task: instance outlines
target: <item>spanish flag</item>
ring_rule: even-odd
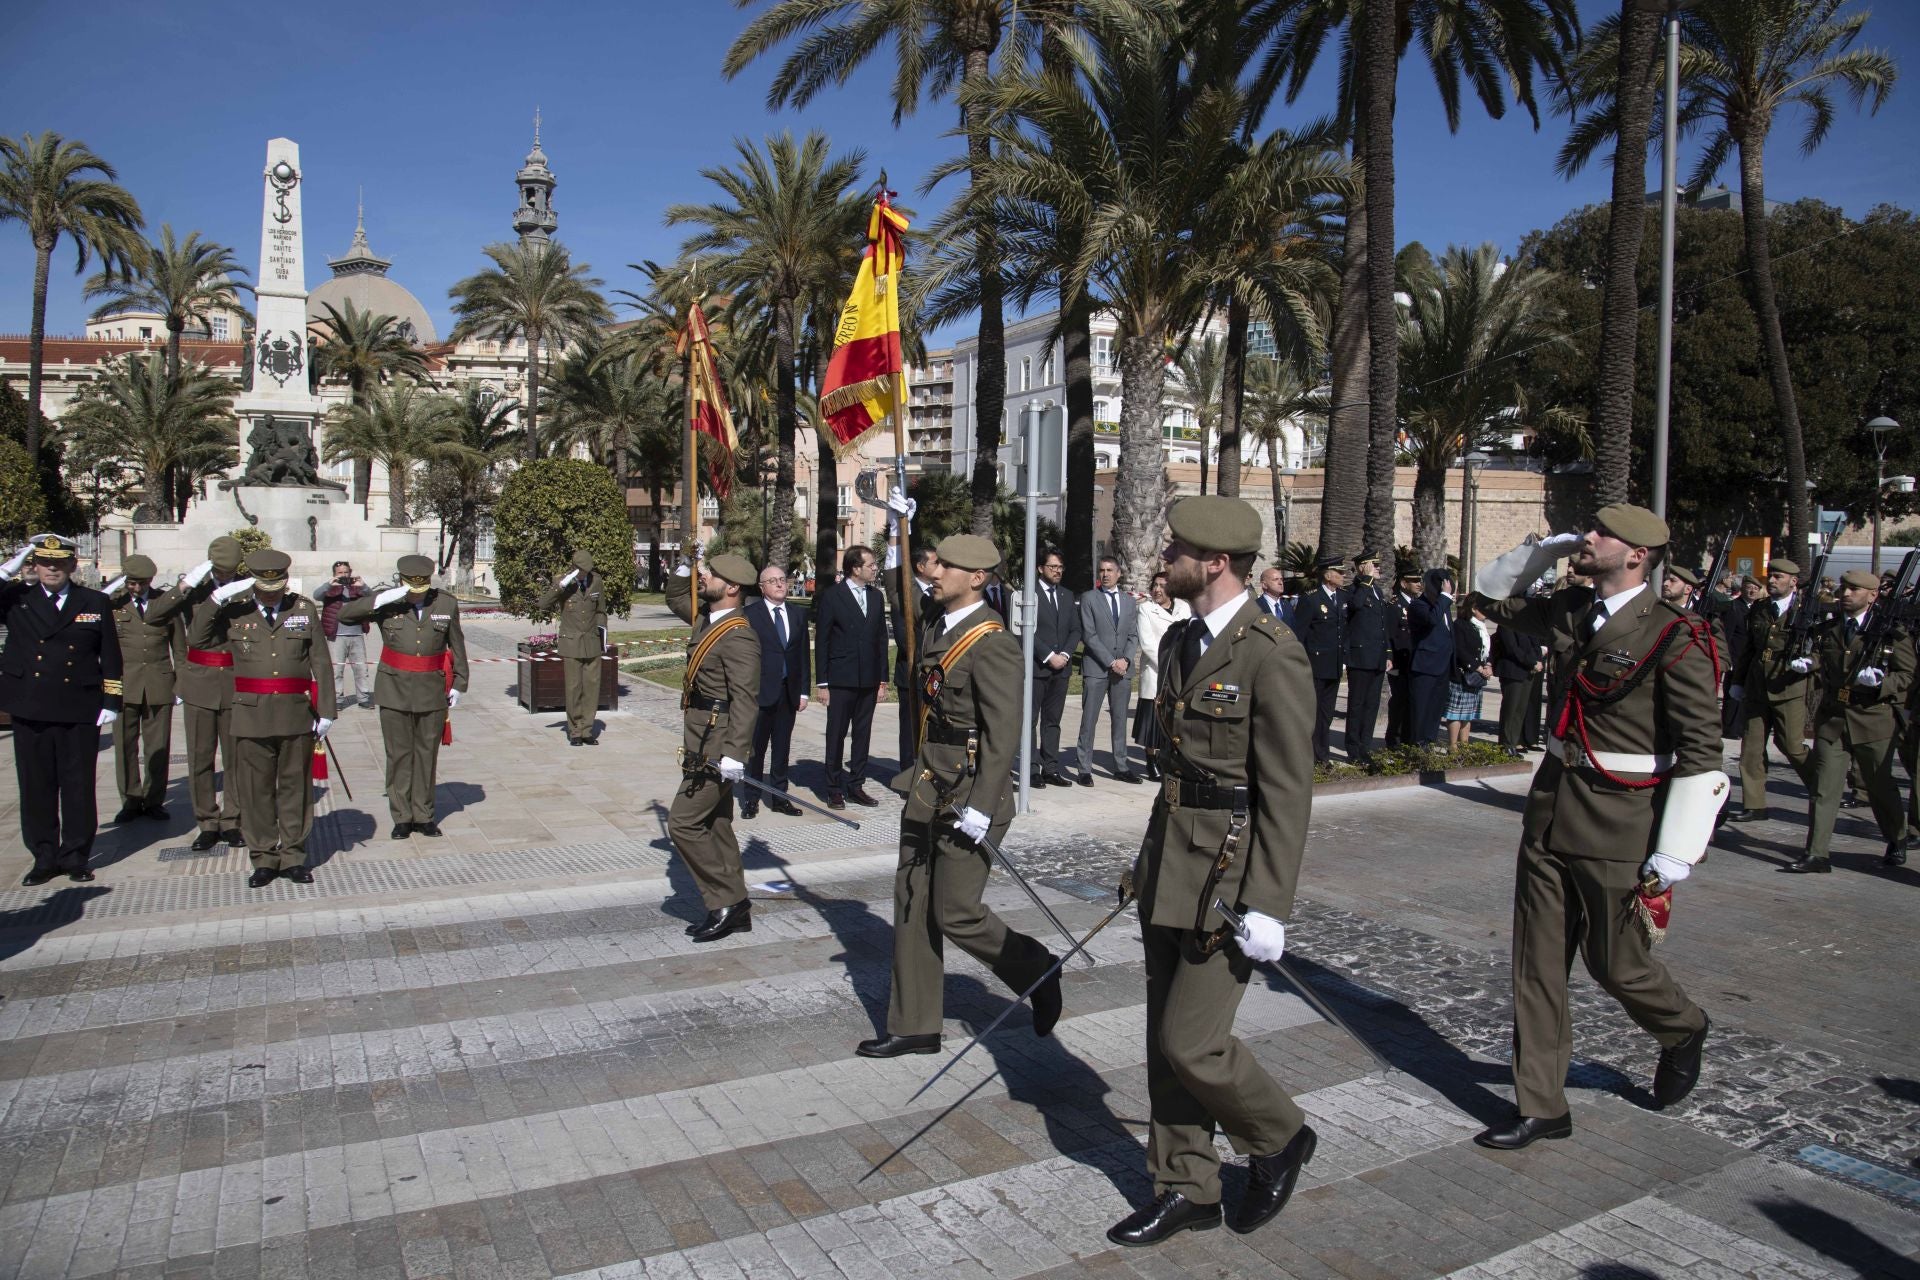
[[[894,405],[903,368],[899,310],[899,281],[904,262],[904,236],[910,223],[890,207],[888,192],[879,193],[869,221],[868,240],[854,285],[840,317],[834,347],[822,386],[820,408],[839,453],[844,454],[881,425]]]
[[[691,308],[687,326],[676,343],[678,353],[689,357],[689,390],[688,405],[690,429],[712,438],[723,452],[710,463],[710,482],[716,496],[724,500],[730,493],[732,458],[738,442],[725,392],[719,381],[710,332],[701,303],[696,299]]]

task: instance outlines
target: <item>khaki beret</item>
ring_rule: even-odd
[[[1263,530],[1259,515],[1251,505],[1241,499],[1217,495],[1200,495],[1181,498],[1172,505],[1167,518],[1169,528],[1174,536],[1201,551],[1233,555],[1253,553],[1259,550]]]
[[[230,574],[239,568],[244,557],[244,552],[239,542],[232,537],[223,535],[212,540],[207,547],[207,558],[222,574]]]
[[[249,575],[258,580],[272,581],[286,578],[291,565],[291,559],[288,553],[270,548],[265,548],[253,552],[246,557],[246,564]]]
[[[1772,558],[1767,567],[1767,573],[1779,573],[1797,577],[1802,573],[1801,567],[1795,561],[1784,558]]]
[[[431,576],[435,569],[434,560],[424,555],[410,554],[399,557],[396,564],[396,571],[403,577],[414,577]]]
[[[1696,587],[1700,584],[1700,578],[1697,572],[1684,566],[1676,564],[1667,566],[1663,572],[1667,575],[1677,578],[1689,586]]]
[[[998,567],[1002,558],[998,549],[991,540],[983,536],[970,534],[953,534],[942,540],[934,551],[941,563],[970,571],[992,571]]]
[[[724,553],[708,559],[708,570],[716,576],[729,583],[743,587],[753,586],[757,580],[758,575],[753,565],[742,556],[732,553]]]
[[[127,579],[150,580],[156,576],[157,568],[152,560],[145,555],[136,553],[128,556],[122,561],[122,573]]]
[[[572,567],[583,572],[591,572],[594,567],[594,561],[592,555],[583,549],[572,553],[571,560]]]
[[[1851,569],[1842,574],[1840,582],[1843,587],[1877,590],[1882,586],[1880,578],[1869,570],[1861,569]]]
[[[1598,526],[1616,538],[1631,545],[1655,549],[1666,546],[1671,536],[1667,522],[1650,510],[1636,505],[1622,503],[1604,507],[1595,514]]]

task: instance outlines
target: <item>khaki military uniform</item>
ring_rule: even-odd
[[[1202,1205],[1219,1202],[1222,1190],[1213,1136],[1217,1126],[1241,1154],[1272,1155],[1283,1150],[1306,1121],[1290,1095],[1266,1073],[1231,1029],[1253,966],[1230,941],[1209,951],[1207,937],[1223,924],[1213,900],[1283,920],[1291,913],[1311,808],[1316,695],[1307,653],[1289,628],[1248,599],[1190,667],[1182,655],[1187,628],[1205,625],[1198,617],[1173,624],[1160,644],[1162,683],[1154,704],[1161,740],[1156,752],[1163,779],[1133,876],[1140,904],[1147,984],[1147,1058],[1151,1116],[1147,1160],[1157,1194],[1173,1190]],[[1226,852],[1232,859],[1218,876],[1215,869]]]
[[[147,809],[163,805],[167,790],[177,667],[186,660],[185,621],[178,614],[162,615],[160,611],[167,593],[157,588],[150,590],[143,606],[124,590],[111,597],[124,666],[122,713],[112,726],[117,787],[123,804]]]
[[[1706,1018],[1655,956],[1633,913],[1632,895],[1655,841],[1663,787],[1640,785],[1655,777],[1679,778],[1721,770],[1715,658],[1703,626],[1688,610],[1662,602],[1649,584],[1593,631],[1594,589],[1574,586],[1543,598],[1480,601],[1490,620],[1547,641],[1554,699],[1545,756],[1529,787],[1517,862],[1513,938],[1514,1073],[1518,1111],[1526,1117],[1555,1118],[1568,1113],[1564,1089],[1572,1042],[1567,973],[1576,945],[1594,979],[1666,1048],[1705,1028]],[[1630,671],[1643,673],[1623,696],[1607,700]],[[1581,716],[1563,715],[1569,698],[1578,696]],[[1575,691],[1576,678],[1597,691],[1593,697]],[[1662,653],[1650,655],[1672,627]]]
[[[1744,725],[1740,763],[1741,805],[1746,810],[1766,809],[1767,745],[1769,735],[1803,781],[1810,785],[1806,739],[1806,712],[1811,676],[1794,673],[1788,665],[1795,656],[1789,619],[1777,616],[1774,600],[1756,602],[1749,616],[1749,630],[1743,670],[1733,683],[1743,685]],[[1801,602],[1797,592],[1791,604],[1797,608]]]
[[[943,941],[950,940],[993,972],[1018,997],[1052,965],[1053,957],[1041,943],[1006,926],[982,901],[992,855],[958,830],[952,807],[971,808],[990,817],[989,840],[1001,841],[1015,813],[1011,773],[1015,766],[1020,739],[1022,654],[1019,642],[1002,627],[972,641],[949,668],[951,651],[980,623],[998,620],[984,603],[947,628],[938,615],[922,636],[914,686],[926,706],[924,737],[914,763],[895,778],[891,786],[906,795],[895,880],[893,970],[887,1032],[897,1036],[939,1035],[943,1020]]]
[[[711,629],[739,620],[701,654],[697,668],[690,667],[683,695],[683,781],[669,809],[668,834],[691,871],[707,910],[713,911],[742,902],[747,896],[738,843],[733,830],[733,785],[720,779],[715,771],[722,756],[744,763],[750,756],[757,711],[761,653],[756,635],[739,610],[729,611],[716,622],[705,618],[695,627],[690,658]]]
[[[1914,642],[1899,628],[1889,631],[1871,653],[1862,653],[1867,637],[1858,632],[1852,636],[1843,615],[1826,620],[1816,633],[1814,674],[1820,693],[1815,719],[1814,745],[1808,770],[1812,798],[1806,854],[1809,859],[1826,859],[1850,765],[1855,766],[1885,841],[1902,839],[1905,823],[1893,767],[1897,730],[1895,708],[1903,702],[1915,675]],[[1886,674],[1879,687],[1867,688],[1852,681],[1859,668],[1879,667]],[[1860,619],[1863,625],[1871,625],[1874,609]]]
[[[179,617],[185,629],[186,662],[176,668],[176,692],[181,699],[187,746],[189,787],[198,829],[213,832],[234,830],[240,827],[234,768],[236,749],[232,726],[233,686],[233,659],[221,607],[209,598],[220,584],[211,573],[196,586],[167,592],[158,606],[149,609],[148,624],[157,625]],[[216,786],[215,751],[225,772],[221,786]]]
[[[592,737],[598,705],[608,617],[603,600],[603,581],[597,572],[582,572],[570,583],[563,586],[558,581],[543,594],[538,605],[543,611],[558,608],[557,652],[562,661],[569,740]]]
[[[234,791],[238,793],[240,826],[254,867],[281,870],[304,866],[315,804],[311,777],[315,716],[333,720],[336,710],[331,658],[321,627],[321,610],[313,600],[288,592],[281,598],[273,624],[268,622],[251,591],[218,606],[217,622],[229,639],[234,657],[233,732],[236,746]],[[269,690],[258,683],[270,681],[289,685],[283,690]]]
[[[382,645],[373,698],[379,709],[386,763],[386,784],[390,813],[395,825],[434,822],[437,757],[448,715],[448,689],[464,694],[469,684],[469,668],[457,600],[448,593],[434,588],[416,599],[413,595],[379,609],[372,594],[343,605],[339,619],[351,623],[370,623],[380,634]],[[428,662],[436,664],[429,670],[418,669]]]

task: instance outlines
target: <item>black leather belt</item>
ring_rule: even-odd
[[[727,712],[730,707],[730,700],[722,698],[713,698],[695,693],[687,694],[686,705],[687,709],[712,712]]]
[[[1247,786],[1227,786],[1168,778],[1166,786],[1170,799],[1176,799],[1178,807],[1247,812],[1249,792]]]
[[[924,739],[925,743],[958,748],[965,748],[970,741],[977,741],[977,731],[956,729],[946,730],[930,724]]]

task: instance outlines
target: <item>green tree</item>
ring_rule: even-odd
[[[313,340],[313,375],[317,378],[337,378],[348,384],[350,403],[364,407],[369,403],[375,388],[401,377],[418,382],[432,382],[430,368],[425,354],[410,337],[410,328],[398,317],[383,313],[362,311],[349,299],[339,310],[327,302],[309,324]],[[369,500],[372,462],[367,460],[355,461],[352,498],[364,508]]]
[[[109,270],[124,270],[140,259],[146,248],[138,233],[145,223],[136,199],[116,184],[116,171],[84,145],[50,132],[16,138],[0,137],[0,223],[19,222],[26,228],[35,253],[29,344],[28,419],[24,444],[30,457],[38,457],[42,430],[41,392],[43,373],[46,301],[52,255],[63,233],[75,244],[77,274],[96,255]]]
[[[0,437],[0,542],[10,553],[30,535],[42,531],[46,513],[46,504],[38,482],[37,471],[24,447],[10,439]]]
[[[495,512],[495,574],[504,608],[537,622],[549,621],[553,615],[536,607],[540,592],[566,570],[572,552],[589,551],[604,582],[604,600],[609,613],[623,615],[630,611],[634,589],[633,532],[623,495],[603,465],[578,459],[543,459],[518,467],[504,482]]]
[[[438,559],[442,572],[455,563],[454,586],[471,588],[474,583],[478,534],[491,517],[498,490],[495,477],[500,463],[511,457],[521,438],[521,430],[511,424],[520,402],[499,396],[481,382],[468,381],[459,398],[455,440],[462,448],[430,461],[420,492],[426,508],[440,522],[442,543]]]
[[[140,475],[142,500],[134,516],[148,522],[166,522],[184,516],[182,492],[168,487],[168,477],[183,474],[190,482],[233,465],[235,458],[231,383],[199,366],[186,366],[177,378],[168,374],[165,357],[157,355],[126,355],[81,391],[56,427],[88,459],[115,463]]]
[[[523,417],[524,440],[529,460],[540,458],[539,393],[544,348],[549,344],[562,347],[581,339],[596,326],[612,321],[612,312],[598,290],[602,281],[589,275],[587,264],[574,264],[565,248],[547,240],[489,245],[484,251],[494,266],[457,282],[449,290],[457,320],[449,339],[456,342],[475,337],[489,337],[505,343],[524,338],[526,345],[526,398]]]
[[[1323,391],[1309,390],[1297,363],[1277,358],[1255,358],[1249,362],[1246,407],[1247,434],[1261,443],[1267,453],[1271,486],[1272,522],[1276,537],[1276,553],[1288,541],[1290,524],[1283,474],[1288,469],[1285,454],[1285,428],[1304,419],[1318,418],[1323,436],[1328,415],[1328,397]]]
[[[934,546],[951,534],[969,532],[971,528],[971,490],[969,479],[950,472],[925,472],[909,481],[909,494],[918,503],[912,527],[913,539],[918,546]]]
[[[471,452],[461,439],[462,402],[407,381],[379,388],[362,404],[349,403],[330,410],[323,457],[330,462],[345,459],[380,464],[386,470],[389,493],[389,527],[411,527],[410,497],[416,469],[423,463],[457,458]],[[473,465],[482,465],[481,454],[468,458]]]
[[[599,334],[591,334],[561,359],[553,384],[548,437],[553,456],[565,456],[576,444],[609,469],[623,489],[626,484],[625,463],[633,436],[646,424],[675,414],[677,389],[636,354],[606,359]]]
[[[210,329],[213,312],[228,309],[249,318],[240,293],[251,288],[241,282],[248,273],[225,245],[201,240],[199,231],[190,232],[184,240],[177,240],[171,224],[163,224],[160,241],[143,247],[121,270],[110,265],[85,282],[84,293],[88,299],[104,299],[94,313],[96,319],[119,311],[142,310],[161,314],[167,333],[167,372],[177,378],[181,371],[181,340],[189,323]]]
[[[1177,398],[1193,415],[1200,442],[1200,493],[1207,493],[1208,459],[1211,444],[1219,428],[1224,408],[1224,349],[1221,340],[1207,336],[1203,340],[1187,342],[1175,361],[1175,368],[1179,376]]]

